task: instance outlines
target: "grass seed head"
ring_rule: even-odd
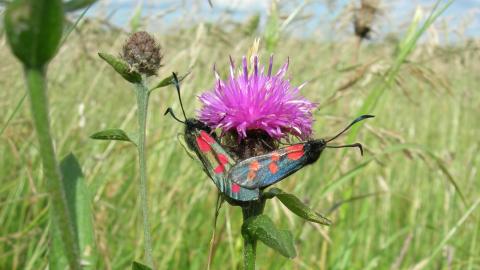
[[[367,39],[370,37],[369,35],[372,29],[372,26],[375,16],[379,9],[378,7],[379,5],[378,0],[362,0],[359,8],[355,10],[354,19],[354,27],[355,35],[361,39]]]

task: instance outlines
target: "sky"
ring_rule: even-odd
[[[143,16],[156,18],[155,21],[150,21],[148,25],[158,31],[170,29],[174,26],[204,21],[212,22],[221,21],[227,12],[229,17],[239,21],[243,21],[250,16],[260,12],[264,24],[272,0],[212,0],[213,8],[209,7],[208,0],[100,0],[89,12],[90,16],[107,13],[112,22],[121,27],[128,28],[128,22],[136,7],[141,3]],[[405,29],[418,6],[422,7],[426,16],[430,8],[435,4],[436,0],[381,0],[382,13],[381,18],[381,24],[377,23],[376,31],[383,34],[400,29]],[[456,0],[442,16],[440,21],[436,26],[440,28],[446,25],[457,32],[462,32],[471,37],[480,37],[480,0]],[[313,17],[308,21],[308,25],[302,28],[300,35],[309,35],[314,31],[318,32],[323,30],[324,36],[329,37],[332,33],[331,22],[338,16],[340,11],[354,0],[310,0],[303,12]],[[289,8],[282,10],[282,14],[288,15]],[[328,6],[327,2],[335,2],[334,7]],[[288,2],[300,3],[300,0]],[[441,0],[443,4],[447,0]]]

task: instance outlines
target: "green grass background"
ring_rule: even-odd
[[[354,150],[329,150],[324,152],[319,161],[286,179],[277,186],[298,196],[316,210],[328,216],[334,223],[328,228],[306,222],[292,214],[276,200],[268,201],[266,212],[279,228],[293,230],[298,256],[289,261],[260,243],[258,250],[258,269],[480,269],[479,209],[460,224],[460,219],[479,197],[480,127],[480,66],[479,41],[471,40],[448,46],[434,46],[426,40],[417,46],[400,69],[391,87],[386,88],[371,114],[377,115],[359,128],[356,140],[365,145],[366,154],[362,157]],[[125,143],[93,141],[88,136],[102,129],[119,127],[133,131],[136,127],[134,94],[131,86],[96,56],[99,51],[117,54],[128,34],[105,28],[93,20],[82,24],[70,36],[52,63],[48,74],[51,122],[57,153],[62,157],[73,151],[81,163],[91,193],[97,247],[100,253],[99,269],[128,269],[132,261],[143,257],[142,234],[138,193],[138,163],[135,148]],[[184,151],[176,138],[184,127],[163,114],[169,105],[180,112],[174,88],[157,89],[151,96],[148,124],[148,174],[154,257],[161,269],[206,269],[216,196],[214,185]],[[0,139],[0,269],[45,269],[48,261],[48,206],[37,146],[26,99],[7,126],[7,121],[26,92],[21,67],[12,56],[2,36],[0,43],[0,127],[6,127]],[[330,137],[352,120],[394,63],[397,45],[393,40],[361,45],[358,62],[354,61],[356,50],[354,39],[319,43],[313,38],[300,40],[283,34],[275,51],[275,70],[290,56],[290,75],[295,86],[309,80],[302,93],[320,106],[315,112],[315,137]],[[214,85],[213,63],[225,79],[228,73],[228,55],[232,56],[238,63],[258,35],[226,30],[217,25],[201,24],[191,29],[157,36],[163,47],[165,65],[154,82],[174,71],[183,72],[191,68],[192,73],[182,84],[184,102],[189,116],[194,116],[200,105],[195,96]],[[220,211],[213,269],[239,269],[242,265],[241,212],[239,207],[224,206]],[[453,184],[459,187],[465,199],[463,203]],[[269,54],[262,48],[262,59],[265,64]]]

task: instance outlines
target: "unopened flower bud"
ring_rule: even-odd
[[[135,70],[140,73],[144,74],[148,76],[155,75],[161,65],[162,56],[160,52],[160,45],[158,45],[153,37],[148,33],[143,31],[133,33],[126,42],[123,47],[123,54],[122,56],[127,63]]]

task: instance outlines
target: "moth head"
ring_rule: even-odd
[[[193,118],[189,118],[185,120],[186,129],[192,129],[203,130],[209,133],[211,132],[211,128],[208,126],[203,122]]]
[[[306,156],[306,163],[309,164],[314,163],[320,156],[323,151],[326,147],[327,145],[324,139],[318,139],[316,140],[312,140],[307,142],[304,147]]]

